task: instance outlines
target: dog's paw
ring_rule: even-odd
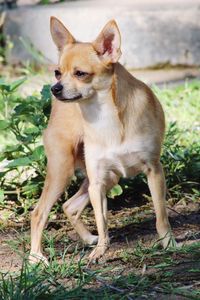
[[[49,263],[46,257],[41,253],[33,253],[31,252],[28,258],[28,262],[31,264],[37,264],[42,263],[46,265],[47,267],[49,264]]]
[[[162,244],[164,249],[175,248],[179,247],[178,246],[174,237],[172,233],[168,234],[162,239]]]
[[[91,233],[91,235],[84,239],[84,241],[83,241],[85,245],[96,245],[98,242],[98,236],[96,235],[92,235]]]
[[[90,254],[89,256],[89,260],[88,265],[92,263],[94,263],[98,262],[98,261],[104,254],[108,247],[108,245],[106,244],[102,244],[104,245],[97,245],[94,249]]]

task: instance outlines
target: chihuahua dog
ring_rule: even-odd
[[[49,212],[52,206],[61,194],[68,183],[77,165],[86,171],[87,177],[77,193],[63,205],[64,211],[75,229],[85,243],[90,244],[97,244],[89,257],[90,262],[99,258],[105,253],[109,245],[109,239],[107,225],[107,203],[106,192],[119,181],[120,177],[134,176],[142,172],[147,175],[148,183],[156,213],[156,228],[164,247],[172,246],[174,242],[166,210],[165,197],[166,190],[164,174],[160,160],[160,155],[165,127],[164,115],[161,105],[151,90],[142,82],[133,77],[118,61],[121,54],[121,39],[119,30],[115,21],[108,22],[94,42],[90,43],[84,43],[78,42],[60,21],[52,16],[51,21],[51,32],[53,40],[59,50],[59,65],[55,73],[57,83],[51,88],[54,97],[51,115],[48,127],[44,134],[44,143],[48,160],[47,173],[43,192],[37,206],[32,214],[31,227],[31,250],[30,261],[46,260],[42,253],[41,241],[42,233]],[[90,200],[94,210],[98,233],[98,236],[92,235],[81,221],[79,217]]]

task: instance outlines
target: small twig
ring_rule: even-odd
[[[153,288],[156,292],[166,294],[171,294],[172,292],[171,290],[166,290],[161,287],[155,287]],[[188,298],[188,295],[186,295],[183,293],[180,292],[182,291],[178,291],[175,289],[173,289],[173,294],[176,295],[178,295],[183,296]],[[195,296],[191,295],[189,295],[190,299],[197,299]]]
[[[13,191],[4,191],[4,194],[8,195],[11,194],[16,194],[17,196],[17,200],[21,199],[20,198],[20,189],[17,189]]]
[[[117,291],[115,292],[124,293],[128,291],[126,290],[120,289],[108,283],[100,277],[98,276],[94,276],[95,279],[104,285],[112,290]],[[86,270],[84,271],[90,275],[94,275],[94,273],[89,271],[90,270]],[[131,300],[131,298],[129,299]]]
[[[94,277],[97,281],[101,283],[105,286],[111,289],[112,290],[116,291],[122,294],[122,293],[126,293],[130,291],[129,290],[121,289],[118,288],[108,283],[100,277],[99,276],[95,276],[93,273],[88,270],[85,270],[85,272],[91,275],[94,275]],[[127,299],[129,300],[133,300],[135,299],[131,297],[127,295],[126,294]]]
[[[146,272],[147,268],[147,266],[148,265],[144,264],[142,270],[141,275],[144,276]]]
[[[102,279],[98,277],[95,277],[95,279],[104,285],[108,287],[113,290],[118,291],[116,292],[123,293],[127,291],[127,290],[116,288],[118,287],[115,287],[112,285],[108,283]]]
[[[183,286],[180,288],[187,290],[187,289],[191,289],[192,288],[196,285],[198,286],[199,283],[200,285],[200,282],[196,282],[196,283],[188,285]]]
[[[169,207],[168,205],[167,208],[168,209],[183,217],[185,216],[183,214],[178,212],[174,209]]]

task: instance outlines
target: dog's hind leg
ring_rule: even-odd
[[[166,190],[165,179],[163,170],[162,166],[160,162],[156,162],[149,167],[147,173],[146,171],[148,182],[149,188],[151,193],[154,206],[156,215],[156,228],[164,248],[166,248],[169,246],[173,246],[175,245],[175,241],[171,232],[171,228],[169,222],[166,207],[166,202],[165,198],[166,194]]]
[[[88,179],[85,179],[78,192],[72,197],[63,204],[63,209],[70,222],[85,244],[90,244],[88,245],[96,244],[98,240],[98,236],[94,235],[93,236],[90,232],[82,222],[80,219],[81,214],[86,206],[89,204],[88,183]]]
[[[52,207],[57,200],[63,192],[67,184],[69,184],[70,179],[74,172],[74,158],[71,149],[71,145],[68,140],[68,144],[63,142],[62,140],[62,144],[60,139],[55,140],[54,136],[54,145],[47,145],[51,142],[46,140],[46,149],[48,161],[47,166],[47,173],[43,190],[41,196],[37,205],[32,213],[31,220],[31,249],[29,258],[29,262],[36,263],[42,260],[47,263],[47,259],[43,256],[41,243],[42,237],[42,233],[44,228],[50,211]],[[69,143],[70,147],[66,148]]]

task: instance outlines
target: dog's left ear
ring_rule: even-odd
[[[93,43],[93,46],[97,52],[99,56],[103,59],[108,63],[116,63],[119,59],[121,55],[121,48],[120,50],[121,44],[121,38],[119,30],[117,25],[115,21],[111,19],[105,26],[97,38]]]

